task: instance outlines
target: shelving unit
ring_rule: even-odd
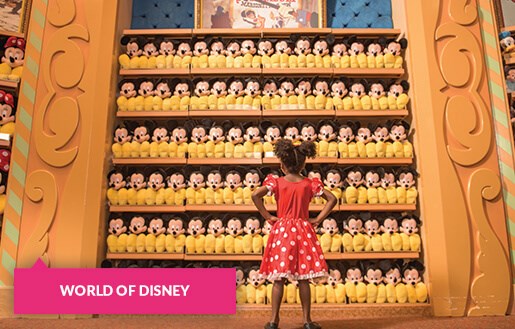
[[[0,89],[8,89],[13,90],[17,92],[19,87],[19,81],[5,80],[0,80]]]

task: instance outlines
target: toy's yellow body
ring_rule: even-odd
[[[326,289],[324,285],[322,284],[318,284],[316,285],[315,286],[315,301],[317,304],[321,304],[326,302]]]
[[[191,158],[206,158],[206,144],[204,143],[200,143],[192,142],[188,144],[188,157]]]
[[[206,235],[205,244],[205,252],[208,253],[224,253],[225,249],[225,236],[223,235],[216,236],[212,234],[208,234]]]
[[[197,204],[197,205],[206,203],[205,202],[205,194],[206,192],[204,188],[200,188],[196,190],[190,187],[186,189],[186,197],[187,203],[188,205],[192,205]]]
[[[380,234],[376,234],[372,236],[365,235],[366,242],[365,243],[365,248],[364,250],[368,252],[372,251],[376,252],[383,251],[383,246],[382,237]]]
[[[166,237],[165,243],[166,251],[172,253],[183,253],[184,251],[185,244],[186,240],[186,236],[183,234],[181,234],[176,237],[171,234],[167,234]]]
[[[377,188],[379,203],[384,204],[393,204],[397,203],[397,192],[395,187],[391,186],[386,188],[380,187]]]
[[[366,286],[363,282],[359,282],[356,284],[352,282],[349,282],[345,283],[345,291],[350,303],[363,303],[366,301],[367,297],[367,290]]]
[[[214,190],[210,187],[205,189],[205,203],[208,204],[224,204],[223,195],[223,189],[218,189]]]
[[[227,204],[233,204],[240,205],[244,203],[243,200],[243,189],[240,187],[233,190],[227,187],[223,189],[223,195],[224,203]]]
[[[245,304],[247,301],[247,288],[245,285],[241,285],[236,287],[236,303],[239,304]]]

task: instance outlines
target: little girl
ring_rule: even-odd
[[[336,199],[333,194],[326,190],[320,180],[303,177],[300,173],[304,169],[306,158],[313,158],[316,153],[316,146],[311,142],[304,142],[299,145],[294,145],[291,140],[284,139],[278,141],[275,147],[275,152],[281,163],[281,169],[285,176],[281,177],[267,176],[262,186],[254,192],[252,198],[258,210],[265,219],[273,225],[264,253],[260,269],[260,273],[267,276],[270,281],[274,281],[272,296],[272,314],[271,321],[265,325],[265,329],[277,329],[279,322],[279,310],[282,299],[285,279],[289,278],[298,281],[300,297],[303,311],[304,329],[321,329],[320,325],[312,321],[310,315],[310,289],[308,280],[327,276],[328,268],[314,229],[319,224],[327,217],[336,203]],[[322,197],[328,202],[316,218],[309,218],[309,204],[313,196]],[[277,203],[277,217],[270,214],[266,209],[263,202],[263,196],[268,195],[275,195]]]

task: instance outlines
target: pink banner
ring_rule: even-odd
[[[236,310],[235,269],[198,269],[134,268],[86,269],[50,269],[39,259],[31,269],[15,269],[14,278],[14,314],[234,314]]]

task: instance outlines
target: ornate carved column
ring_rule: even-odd
[[[501,315],[507,312],[511,294],[511,280],[506,217],[502,195],[501,182],[489,90],[479,18],[477,1],[442,0],[438,1],[405,1],[408,25],[408,37],[410,41],[410,68],[414,99],[412,107],[416,124],[417,165],[422,175],[422,208],[426,237],[426,265],[429,272],[431,301],[435,315]]]

